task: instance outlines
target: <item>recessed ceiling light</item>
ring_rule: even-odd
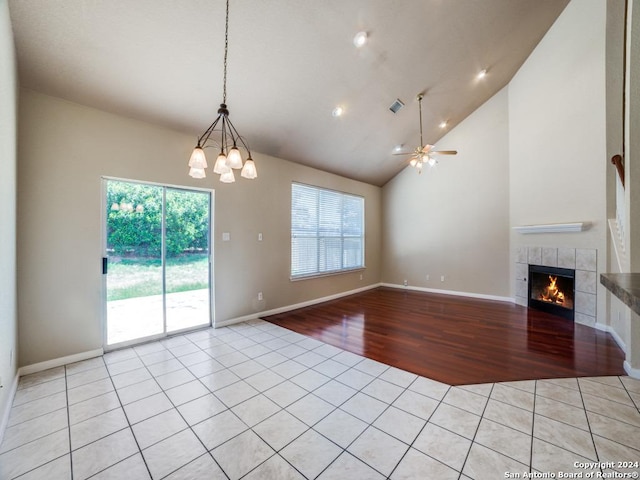
[[[442,121],[439,125],[440,128],[443,129],[447,127],[448,123],[446,121]]]
[[[361,31],[356,34],[353,40],[354,45],[358,48],[360,48],[366,44],[368,37],[368,36],[367,32]]]
[[[332,114],[333,117],[338,117],[342,116],[344,112],[344,108],[342,106],[338,106],[333,109]]]
[[[402,151],[403,149],[403,144],[399,144],[394,147],[393,150],[394,153],[398,153]]]
[[[477,74],[477,78],[480,79],[484,78],[487,74],[487,69],[483,69]]]

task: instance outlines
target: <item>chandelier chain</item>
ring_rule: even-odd
[[[225,30],[225,34],[224,57],[224,65],[223,88],[223,103],[226,104],[226,94],[227,72],[227,67],[228,45],[228,36],[229,14],[229,0],[226,0],[226,9]]]

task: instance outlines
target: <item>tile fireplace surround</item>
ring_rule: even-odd
[[[597,314],[597,249],[582,249],[558,247],[520,246],[516,251],[515,280],[516,303],[523,306],[528,306],[528,264],[571,269],[575,269],[575,296],[574,300],[575,310],[574,322],[595,327]]]

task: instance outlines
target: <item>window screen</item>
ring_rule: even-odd
[[[357,196],[311,186],[293,183],[292,188],[291,217],[291,278],[326,274],[364,267],[364,197]]]

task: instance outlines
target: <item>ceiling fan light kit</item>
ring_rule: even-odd
[[[395,153],[395,155],[412,155],[408,165],[417,169],[420,174],[425,163],[432,167],[438,164],[438,160],[432,156],[435,155],[457,155],[457,150],[440,150],[438,151],[432,150],[435,145],[425,144],[423,140],[422,104],[422,100],[425,94],[421,93],[417,95],[419,107],[419,119],[420,141],[420,146],[410,153]],[[443,122],[439,125],[443,128],[446,127],[447,123]]]
[[[203,148],[217,148],[219,152],[213,168],[213,172],[220,175],[220,182],[225,183],[235,183],[235,176],[233,170],[241,170],[241,176],[248,179],[257,179],[257,171],[248,146],[244,139],[239,133],[229,118],[229,111],[226,104],[226,91],[228,44],[229,0],[227,0],[226,5],[223,90],[223,100],[217,112],[217,116],[213,122],[199,138],[190,158],[188,165],[190,167],[189,174],[192,178],[200,179],[206,177],[205,170],[208,166]],[[238,146],[242,146],[248,155],[244,163]],[[214,131],[220,137],[217,141],[212,138]]]

